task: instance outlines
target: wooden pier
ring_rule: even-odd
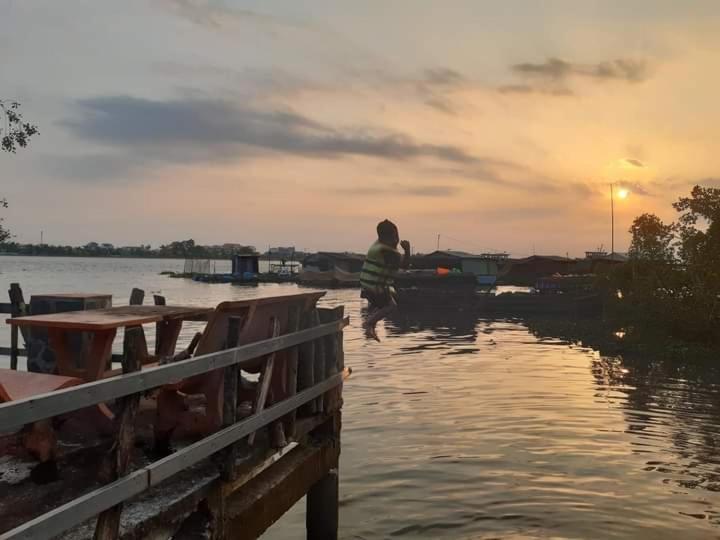
[[[221,304],[211,314],[193,357],[149,364],[138,353],[146,349],[141,327],[126,328],[122,373],[36,396],[0,404],[0,540],[59,538],[78,539],[204,538],[215,539],[257,538],[299,500],[307,495],[306,524],[308,539],[337,539],[338,523],[338,463],[340,451],[342,385],[349,372],[344,363],[342,330],[348,323],[341,307],[331,309],[315,307],[322,293],[310,293]],[[59,447],[52,459],[58,478],[39,485],[34,470],[48,463],[37,464],[24,450],[24,437],[40,424],[52,427]],[[112,429],[93,431],[83,416],[101,406],[113,411]]]

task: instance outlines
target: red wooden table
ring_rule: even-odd
[[[190,306],[128,306],[11,318],[6,320],[8,324],[22,326],[47,328],[49,343],[56,356],[59,375],[71,377],[78,377],[86,381],[97,380],[104,377],[109,368],[113,341],[118,329],[153,323],[158,323],[156,355],[162,357],[173,353],[183,322],[187,320],[200,321],[207,320],[213,308]],[[67,334],[78,331],[88,332],[92,335],[89,353],[83,360],[71,351]]]

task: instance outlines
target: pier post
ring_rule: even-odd
[[[117,438],[105,464],[106,469],[102,472],[108,481],[114,481],[126,474],[132,457],[135,438],[135,417],[140,403],[140,393],[130,395],[119,400],[120,411],[117,417],[117,423],[118,429]],[[140,351],[144,337],[141,327],[126,329],[124,343],[125,353],[122,360],[122,368],[124,374],[135,372],[141,370]],[[113,540],[118,538],[122,507],[121,503],[99,514],[97,521],[94,536],[94,540]]]
[[[237,365],[233,365],[226,368],[224,372],[223,407],[223,427],[228,427],[234,424],[237,419],[238,385],[240,374],[240,370]],[[221,461],[220,469],[221,471],[221,476],[224,481],[232,481],[234,478],[235,462],[238,454],[238,444],[234,443],[226,450],[218,454]],[[240,326],[240,318],[236,317],[229,317],[226,344],[226,348],[228,349],[237,347],[239,338]]]
[[[322,478],[311,487],[307,495],[306,520],[307,540],[336,540],[338,536],[339,512],[339,477],[337,468],[332,468]]]

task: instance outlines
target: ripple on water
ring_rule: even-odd
[[[720,538],[720,421],[720,377],[715,369],[687,369],[650,358],[631,361],[601,355],[589,347],[570,344],[561,333],[535,336],[524,322],[480,319],[466,312],[399,313],[378,328],[383,343],[365,341],[359,327],[364,308],[356,290],[333,290],[322,301],[328,305],[344,304],[351,321],[345,340],[346,362],[355,372],[346,386],[341,465],[341,538],[455,538],[460,539],[519,538]],[[116,306],[126,303],[131,286],[164,293],[170,302],[209,305],[228,299],[297,292],[295,286],[277,285],[250,288],[203,284],[156,275],[162,270],[180,270],[183,261],[48,259],[0,258],[5,285],[19,280],[28,293],[51,290],[112,292]],[[268,538],[303,538],[303,505],[298,505],[266,534]],[[186,327],[180,341],[185,344],[199,324]],[[9,342],[8,332],[0,328],[0,344]]]

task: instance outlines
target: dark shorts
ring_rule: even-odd
[[[367,299],[371,308],[381,309],[390,305],[397,305],[397,298],[394,292],[390,289],[385,289],[381,292],[372,291],[364,289],[361,292],[361,297]]]

